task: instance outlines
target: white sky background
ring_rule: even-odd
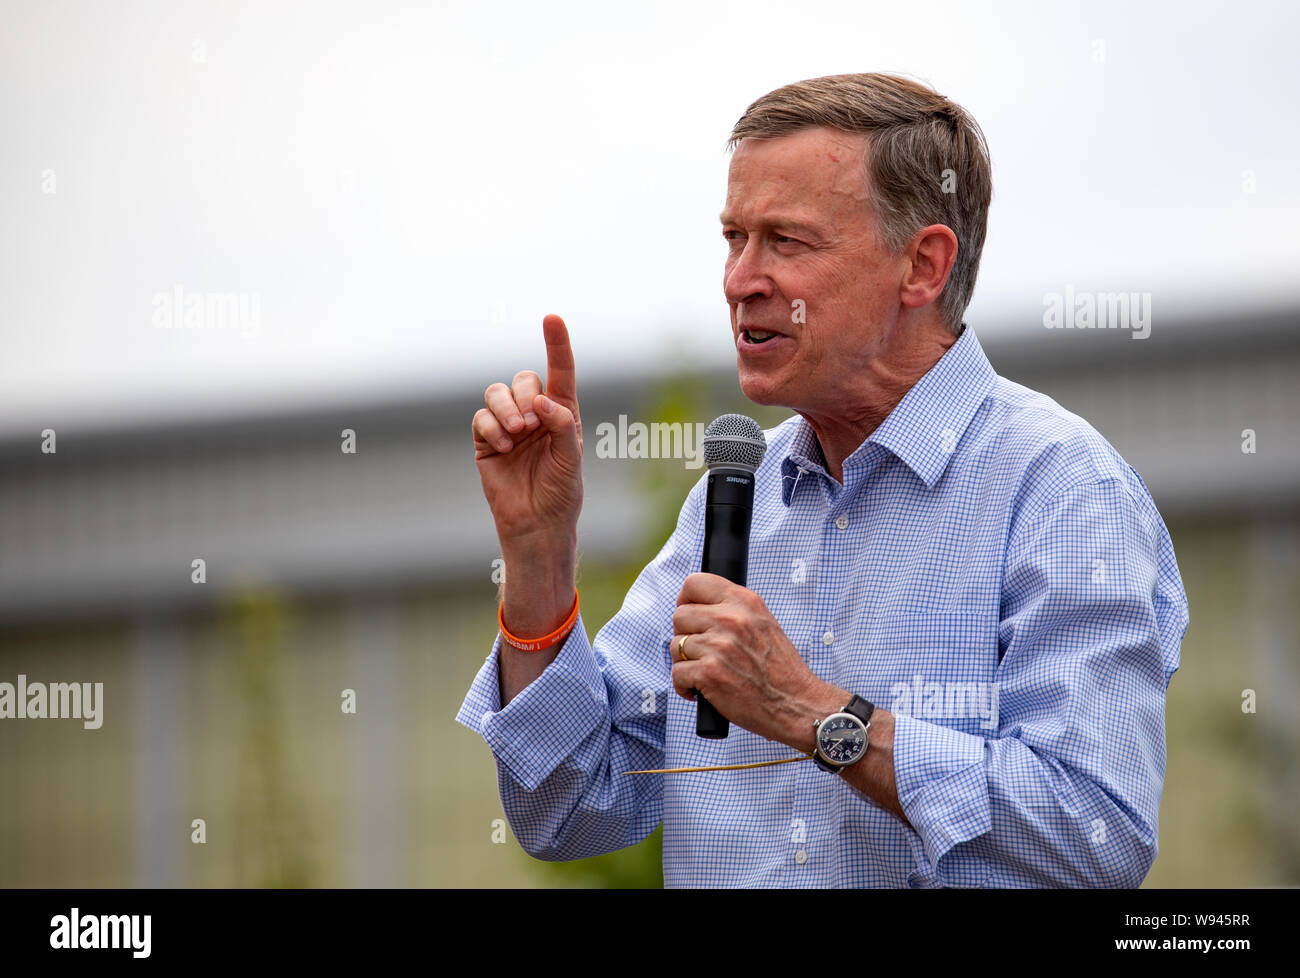
[[[994,202],[975,301],[966,317],[980,333],[1040,328],[1045,291],[1151,291],[1155,341],[1164,316],[1300,303],[1297,11],[1288,4],[801,3],[707,2],[637,4],[305,2],[0,2],[0,431],[244,411],[279,404],[463,389],[471,394],[528,366],[544,373],[541,316],[554,311],[567,318],[582,379],[689,360],[735,365],[721,277],[725,249],[716,216],[724,200],[729,129],[751,101],[784,83],[824,74],[870,70],[907,72],[966,106],[985,129],[994,163]],[[187,291],[256,293],[262,306],[259,331],[154,328],[152,298],[178,284]],[[493,299],[504,301],[505,323],[492,322]],[[1256,193],[1243,192],[1244,170],[1255,171]],[[45,170],[55,173],[55,193],[42,192]]]

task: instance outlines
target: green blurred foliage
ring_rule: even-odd
[[[281,721],[284,712],[279,693],[292,623],[290,606],[283,598],[267,590],[243,590],[218,618],[218,635],[229,659],[243,720],[239,751],[238,815],[235,836],[236,863],[241,886],[272,888],[310,887],[318,884],[307,855],[306,822],[298,795],[293,791],[286,761],[287,737]]]

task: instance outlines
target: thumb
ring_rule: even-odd
[[[576,469],[581,462],[581,451],[578,440],[577,429],[572,411],[542,394],[537,394],[534,400],[534,407],[542,424],[552,436],[552,450],[559,459],[570,464]]]

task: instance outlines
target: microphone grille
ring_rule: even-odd
[[[703,452],[706,465],[710,468],[721,465],[742,468],[752,472],[759,466],[766,450],[766,442],[761,428],[752,418],[739,414],[723,414],[707,425],[703,442]]]

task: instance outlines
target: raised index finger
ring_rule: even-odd
[[[548,314],[543,321],[544,335],[547,351],[547,372],[545,392],[546,396],[563,404],[572,410],[577,404],[574,360],[566,326],[562,318],[555,314]]]

